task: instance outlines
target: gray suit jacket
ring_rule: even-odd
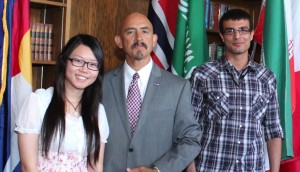
[[[142,104],[141,111],[133,138],[131,135],[126,102],[124,83],[124,78],[123,65],[105,74],[103,85],[103,102],[106,112],[110,129],[110,134],[105,148],[104,167],[104,172],[125,172],[127,167],[132,168],[142,166],[150,167],[155,166],[159,168],[161,172],[171,172],[182,171],[198,154],[200,150],[200,131],[199,126],[194,117],[193,108],[191,104],[191,89],[188,81],[161,69],[153,63],[153,65],[145,95]]]

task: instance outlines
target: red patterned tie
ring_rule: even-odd
[[[129,121],[131,126],[131,130],[132,134],[134,133],[137,122],[139,116],[142,100],[141,101],[141,96],[137,81],[139,77],[138,73],[133,74],[133,78],[129,86],[129,89],[127,97],[127,104],[129,117]]]

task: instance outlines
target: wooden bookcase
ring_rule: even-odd
[[[32,84],[33,90],[40,88],[46,88],[52,85],[55,73],[54,72],[56,60],[60,53],[62,48],[69,39],[70,29],[71,0],[30,0],[30,20],[31,24],[36,23],[45,23],[53,25],[52,52],[51,59],[50,61],[46,60],[32,60],[32,67],[33,79]]]
[[[252,16],[254,25],[254,29],[255,29],[259,18],[261,6],[262,4],[262,0],[210,0],[211,2],[215,4],[219,3],[220,4],[224,4],[230,7],[230,9],[237,8],[242,9],[246,11]],[[219,29],[207,29],[206,33],[207,33],[208,44],[215,42],[216,43],[222,43],[221,39],[219,35]],[[261,48],[258,44],[255,48],[255,52],[254,59],[256,62],[259,62],[260,58],[260,54]],[[249,50],[249,54],[251,54],[253,47],[253,42]]]

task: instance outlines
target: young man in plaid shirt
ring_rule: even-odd
[[[199,156],[195,159],[196,171],[216,171],[220,172],[227,171],[265,171],[264,164],[264,143],[266,140],[267,144],[271,171],[275,172],[279,171],[281,156],[281,142],[283,137],[283,133],[279,117],[279,106],[277,98],[276,78],[274,74],[264,66],[256,63],[249,57],[248,50],[254,33],[252,20],[249,14],[242,10],[238,9],[233,9],[224,14],[220,20],[219,24],[220,30],[220,36],[225,45],[226,49],[222,58],[218,60],[206,63],[196,68],[193,73],[191,78],[192,94],[192,102],[195,111],[195,115],[201,126],[201,150]]]

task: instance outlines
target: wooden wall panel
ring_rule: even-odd
[[[123,18],[132,12],[139,12],[147,15],[148,11],[149,0],[72,0],[70,36],[71,37],[79,33],[85,33],[93,35],[98,38],[102,45],[104,49],[105,57],[105,72],[115,67],[123,62],[123,56],[121,52],[117,47],[114,42],[114,37],[117,33],[121,22]]]

